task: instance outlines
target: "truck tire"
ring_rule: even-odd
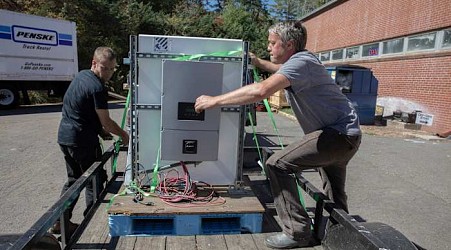
[[[19,95],[18,91],[12,88],[4,87],[0,87],[0,109],[12,108],[16,106],[19,102]]]
[[[400,232],[392,227],[383,223],[377,222],[363,222],[364,229],[362,233],[372,234],[376,238],[380,240],[385,245],[378,249],[387,249],[418,250],[418,248],[405,236]],[[339,250],[344,249],[351,250],[370,249],[370,242],[360,242],[357,237],[342,225],[338,224],[330,227],[322,243],[322,245],[324,250]]]

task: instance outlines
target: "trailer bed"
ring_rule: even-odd
[[[118,178],[109,188],[107,195],[100,204],[96,212],[91,219],[77,242],[72,249],[125,249],[129,250],[150,249],[250,249],[269,249],[264,244],[265,238],[274,233],[280,231],[280,227],[278,223],[278,218],[275,212],[269,193],[269,188],[263,176],[254,175],[248,176],[246,174],[245,179],[247,184],[253,189],[255,194],[265,209],[263,217],[263,232],[259,233],[204,235],[180,236],[129,236],[111,237],[109,234],[108,215],[107,208],[111,197],[118,193],[121,189],[122,180]],[[320,246],[301,249],[308,249],[315,250],[324,249]]]

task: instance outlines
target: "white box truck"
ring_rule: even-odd
[[[62,95],[78,71],[76,24],[69,21],[38,16],[14,12],[0,9],[0,108],[8,108],[16,106],[19,102],[20,97],[19,92],[21,91],[26,103],[28,98],[26,90],[47,90],[49,94]]]

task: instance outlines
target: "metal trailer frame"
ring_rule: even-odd
[[[293,173],[293,178],[297,179],[298,184],[316,203],[314,211],[313,224],[313,235],[318,241],[322,241],[323,248],[328,250],[343,249],[344,245],[348,249],[388,250],[393,249],[425,250],[409,240],[397,230],[385,224],[378,222],[367,223],[358,221],[341,208],[337,208],[335,203],[326,195],[307,180],[302,174],[302,172]],[[265,163],[270,156],[275,152],[267,147],[264,147],[262,153],[263,162]],[[323,215],[325,210],[329,214],[329,218]],[[263,164],[266,172],[266,164]],[[330,222],[328,227],[327,219]]]

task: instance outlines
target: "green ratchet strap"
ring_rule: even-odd
[[[268,116],[270,119],[274,130],[278,138],[279,143],[281,148],[283,149],[284,148],[276,123],[273,115],[269,104],[266,98],[263,101],[268,114]],[[259,76],[256,68],[253,69],[254,81],[256,82],[260,82],[260,78]]]
[[[200,54],[190,55],[186,55],[172,59],[172,60],[179,61],[185,61],[200,60],[202,56],[203,57],[214,56],[221,57],[225,57],[235,55],[239,53],[241,53],[242,52],[238,50],[236,51],[225,51],[215,52],[208,54]]]
[[[273,126],[274,130],[275,131],[279,141],[279,143],[282,149],[284,148],[283,144],[280,137],[279,132],[276,125],[274,117],[272,113],[268,102],[267,99],[264,99],[264,104]],[[302,190],[298,182],[297,178],[295,178],[296,180],[297,187],[301,205],[305,208],[305,202],[301,190],[302,192]],[[254,68],[253,73],[255,82],[260,82],[260,77],[259,79],[258,73],[256,68]],[[261,156],[260,154],[260,159],[262,159]],[[254,135],[255,137],[255,133],[254,131]],[[257,146],[258,148],[258,143]]]
[[[120,150],[121,138],[118,139],[118,140],[114,142],[115,146],[114,153],[113,164],[112,162],[111,173],[114,175],[116,173],[117,165],[117,161],[119,150]],[[126,102],[122,118],[121,127],[121,129],[124,129],[126,117],[130,101],[131,96],[131,92],[129,89],[127,96]]]
[[[161,144],[158,150],[157,157],[155,165],[153,172],[153,174],[151,182],[151,187],[150,185],[151,190],[150,190],[153,194],[155,191],[156,187],[159,183],[158,182],[158,174],[160,162],[160,158]]]
[[[262,156],[258,140],[258,137],[257,137],[255,128],[251,113],[252,112],[248,112],[248,117],[251,124],[252,129],[253,133],[253,139],[255,142],[257,149],[260,161],[261,164],[263,164],[262,160]],[[262,171],[266,176],[263,165],[261,165],[260,165],[262,169]]]
[[[136,182],[132,181],[131,181],[127,187],[120,193],[115,195],[110,199],[109,203],[106,208],[107,211],[111,206],[112,205],[115,198],[119,196],[124,196],[128,194],[127,190],[128,191],[130,191],[130,193],[139,193],[143,195],[144,197],[155,196],[154,194],[146,192],[137,186]]]

